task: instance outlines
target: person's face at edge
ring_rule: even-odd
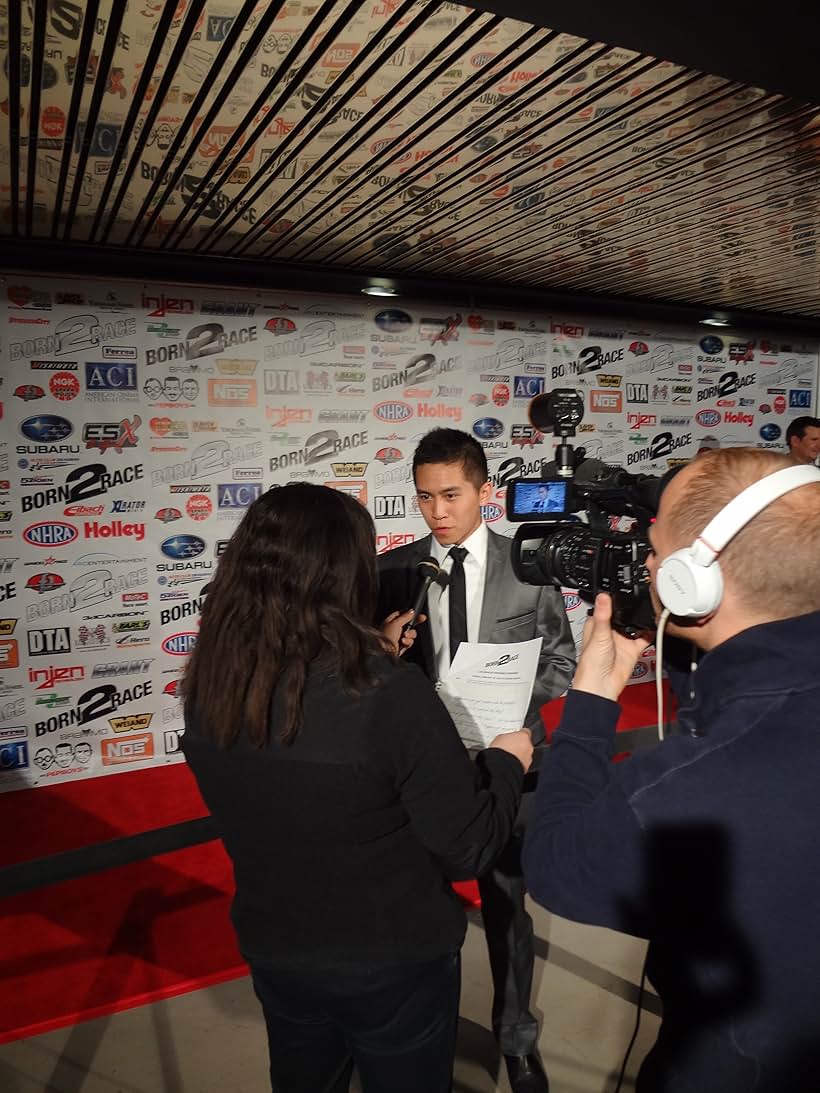
[[[651,550],[645,563],[651,579],[650,592],[656,619],[660,617],[663,607],[657,594],[656,587],[657,573],[663,562],[678,546],[671,537],[668,530],[669,515],[679,502],[681,496],[693,472],[692,467],[686,467],[672,479],[663,491],[656,520],[650,527],[648,535]],[[685,621],[678,626],[670,620],[666,631],[680,636],[688,637]]]
[[[482,521],[481,506],[487,503],[491,495],[492,485],[488,480],[479,488],[465,476],[463,464],[459,463],[436,463],[420,465],[416,471],[415,482],[419,508],[427,525],[440,545],[445,546],[459,545],[479,527]]]
[[[820,428],[810,426],[805,429],[803,438],[793,438],[790,447],[790,452],[793,459],[798,462],[806,464],[814,464],[820,451]]]

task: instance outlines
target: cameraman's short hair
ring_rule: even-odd
[[[800,416],[792,421],[787,428],[786,433],[786,442],[791,448],[791,442],[793,438],[803,439],[808,428],[820,428],[820,418],[809,416]]]
[[[820,486],[820,482],[792,490],[764,509],[732,539],[719,558],[724,576],[738,594],[744,606],[768,619],[786,618],[820,610],[820,567],[817,562],[820,539]],[[676,548],[692,543],[715,515],[747,486],[781,469],[793,466],[789,456],[771,451],[749,447],[701,452],[691,465],[693,470],[673,510],[666,514],[666,527]]]
[[[446,428],[437,428],[425,434],[417,446],[413,459],[413,475],[415,481],[417,466],[428,464],[461,464],[465,478],[479,489],[487,482],[489,475],[486,455],[479,442],[464,431]]]

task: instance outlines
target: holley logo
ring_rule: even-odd
[[[83,529],[85,538],[133,537],[138,541],[142,541],[145,536],[145,523],[126,523],[119,520],[115,520],[105,525],[98,522],[86,522]]]

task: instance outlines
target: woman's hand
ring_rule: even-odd
[[[381,626],[382,633],[391,643],[394,653],[401,656],[412,646],[417,636],[415,625],[426,621],[426,616],[422,614],[418,615],[412,628],[404,632],[404,628],[413,618],[413,610],[408,610],[402,613],[395,611],[386,617]]]

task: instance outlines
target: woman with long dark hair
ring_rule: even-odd
[[[460,985],[459,951],[467,928],[463,911],[448,882],[482,873],[509,838],[532,749],[527,731],[503,734],[472,764],[449,716],[420,670],[399,660],[392,642],[373,627],[377,588],[373,524],[367,511],[351,497],[325,487],[296,483],[272,489],[253,502],[229,543],[207,593],[198,639],[184,679],[186,726],[182,747],[233,862],[236,886],[232,917],[267,1023],[273,1093],[343,1093],[356,1064],[365,1093],[445,1093],[451,1086]]]

